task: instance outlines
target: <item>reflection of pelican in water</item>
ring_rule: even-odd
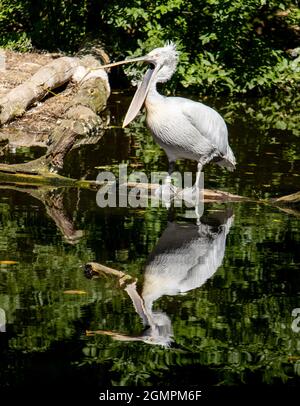
[[[141,296],[136,289],[136,281],[128,284],[125,289],[130,297],[137,312],[141,317],[146,328],[141,336],[134,337],[107,331],[89,332],[91,334],[97,333],[109,335],[118,340],[131,341],[140,341],[167,346],[172,342],[172,331],[171,322],[168,316],[162,312],[152,310],[154,301],[165,295],[175,295],[182,294],[203,285],[217,270],[221,266],[225,252],[226,238],[233,221],[232,211],[228,211],[215,213],[205,219],[203,217],[199,225],[185,223],[181,224],[173,222],[169,224],[159,240],[156,247],[150,255],[145,268],[143,286]],[[86,269],[91,274],[102,272],[111,273],[107,268],[101,266],[97,270],[97,264],[88,264]],[[126,274],[118,272],[119,280],[126,278]]]

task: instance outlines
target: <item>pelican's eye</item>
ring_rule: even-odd
[[[160,56],[161,55],[157,52],[150,52],[149,55],[150,56],[154,58],[159,58]]]

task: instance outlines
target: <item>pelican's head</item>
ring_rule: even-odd
[[[145,55],[140,57],[128,59],[121,61],[116,62],[101,66],[101,68],[107,68],[114,67],[119,65],[131,63],[136,62],[145,62],[154,65],[158,73],[159,72],[164,71],[165,73],[168,69],[169,74],[168,76],[162,75],[164,79],[160,81],[167,81],[171,77],[175,70],[177,65],[178,59],[178,52],[176,49],[176,45],[172,42],[167,42],[164,47],[156,48],[151,51]]]
[[[152,64],[155,66],[155,70],[157,70],[156,77],[156,82],[164,82],[170,79],[174,72],[176,68],[178,60],[178,53],[176,47],[174,43],[168,43],[163,47],[154,49],[146,55],[142,57],[144,61]]]
[[[176,68],[178,60],[178,53],[175,44],[169,41],[164,47],[156,48],[154,49],[144,56],[117,62],[102,66],[101,68],[108,68],[123,64],[138,62],[145,62],[152,65],[147,71],[134,96],[124,120],[123,127],[127,126],[136,116],[141,108],[146,98],[151,85],[160,82],[165,82],[171,78]]]

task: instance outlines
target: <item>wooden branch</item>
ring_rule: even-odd
[[[83,235],[83,231],[75,228],[74,222],[72,218],[68,213],[65,207],[64,200],[64,194],[66,189],[64,188],[42,187],[44,188],[28,187],[24,188],[15,186],[7,185],[0,185],[0,190],[14,190],[20,192],[25,193],[38,200],[44,205],[48,215],[54,222],[66,241],[70,244],[76,244],[80,240]]]
[[[23,115],[27,108],[35,102],[45,97],[50,92],[48,91],[59,87],[71,79],[75,71],[80,65],[80,58],[65,57],[61,57],[41,68],[29,79],[9,92],[0,99],[0,126],[12,120],[16,117]]]
[[[285,212],[286,213],[294,216],[299,218],[300,216],[300,192],[297,192],[292,194],[284,196],[274,199],[270,199],[270,202],[274,205],[280,210]]]
[[[284,204],[291,205],[300,204],[300,192],[297,192],[292,194],[280,197],[280,198],[273,199],[273,201],[274,203],[279,205]]]
[[[45,191],[45,190],[41,193],[38,191],[32,191],[31,194],[34,197],[39,199],[43,203],[50,218],[52,218],[58,228],[67,242],[73,245],[79,242],[83,235],[83,230],[79,230],[75,228],[73,220],[71,216],[69,216],[65,209],[63,192],[65,191],[61,189],[54,189]]]
[[[225,202],[229,201],[231,202],[250,201],[251,199],[243,196],[231,194],[232,193],[216,190],[205,189],[199,193],[203,194],[203,198],[204,202]],[[123,185],[131,189],[135,188],[143,190],[148,190],[154,192],[161,186],[158,184],[145,183],[135,182],[128,182]],[[178,188],[177,189],[176,194],[178,195],[183,190]]]
[[[129,275],[121,271],[103,265],[95,262],[90,262],[85,265],[85,270],[86,274],[90,277],[107,275],[117,277],[121,286],[123,286],[126,282],[126,284],[131,283],[135,283],[136,279]]]
[[[26,164],[10,165],[0,165],[0,183],[6,183],[18,185],[28,185],[44,187],[72,187],[83,189],[91,189],[98,190],[96,189],[104,185],[96,181],[80,180],[66,177],[53,173],[49,172],[48,168],[44,173],[42,165],[37,173],[36,169],[32,168],[31,172],[29,171],[30,167],[29,164],[34,163],[33,167],[37,169],[39,164],[35,162],[39,160],[35,160]],[[24,168],[25,165],[29,165],[28,166]]]
[[[47,163],[43,157],[38,160],[32,161],[26,164],[6,165],[0,165],[0,182],[9,183],[41,186],[74,187],[86,189],[91,189],[98,190],[102,187],[108,184],[114,184],[110,182],[108,183],[86,180],[78,180],[61,176],[55,173],[51,173],[47,168]],[[231,194],[227,192],[215,190],[204,189],[203,194],[204,202],[231,202],[250,201],[251,199],[237,195]],[[129,182],[119,186],[124,186],[130,189],[136,188],[146,190],[153,192],[159,187],[159,184],[148,184],[136,182]],[[147,197],[152,198],[152,193]]]
[[[88,180],[79,180],[65,177],[48,171],[43,172],[43,166],[46,163],[41,160],[40,164],[40,170],[35,173],[33,168],[30,174],[27,167],[26,172],[22,172],[24,165],[28,165],[32,163],[13,165],[0,165],[0,182],[19,185],[31,185],[43,187],[47,186],[66,187],[66,188],[70,187],[84,189],[91,189],[96,191],[109,184],[113,185],[113,182],[100,182]],[[297,198],[300,194],[300,191],[292,195],[282,197],[277,199],[261,200],[250,199],[250,198],[232,194],[224,191],[204,189],[203,192],[203,199],[204,203],[213,202],[219,203],[232,202],[256,202],[256,203],[273,205],[289,214],[299,216],[299,211],[286,207],[291,205],[291,201],[298,204]],[[148,198],[153,198],[153,192],[160,186],[157,184],[148,184],[136,182],[129,182],[119,186],[120,187],[124,186],[130,189],[136,188],[150,191]],[[18,171],[15,171],[16,167],[19,167]]]
[[[113,268],[108,267],[98,263],[92,262],[86,264],[86,268],[87,268],[95,274],[100,275],[106,274],[107,275],[111,275],[115,276],[119,278],[124,277],[126,274],[124,272],[117,270]]]
[[[286,214],[296,216],[294,217],[300,218],[300,210],[294,209],[295,208],[290,208],[290,206],[276,205],[277,206],[275,207],[281,211],[285,212]]]

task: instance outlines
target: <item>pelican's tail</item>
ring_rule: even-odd
[[[235,168],[236,164],[236,160],[232,150],[228,145],[227,154],[227,155],[217,162],[216,162],[219,166],[224,167],[228,170],[232,172]]]

